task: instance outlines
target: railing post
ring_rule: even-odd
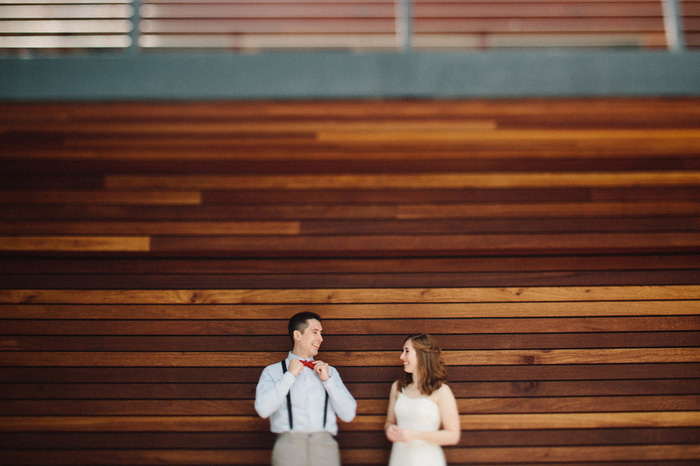
[[[131,40],[131,44],[129,48],[129,52],[133,54],[139,53],[140,49],[138,42],[139,38],[140,9],[140,0],[132,0],[131,3],[133,10],[132,15],[130,19],[132,26],[132,28],[129,34]]]
[[[396,28],[397,46],[401,52],[407,53],[411,51],[412,47],[411,43],[412,31],[412,4],[411,0],[396,0]]]
[[[677,0],[662,0],[663,13],[666,38],[669,50],[676,52],[680,52],[684,50],[685,46],[683,36],[682,19],[682,15],[680,11],[680,6]]]

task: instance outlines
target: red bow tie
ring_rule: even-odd
[[[313,370],[314,369],[314,365],[312,361],[302,360],[299,361],[305,366]]]

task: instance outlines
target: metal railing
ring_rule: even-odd
[[[682,21],[682,16],[678,0],[662,0],[663,13],[666,38],[669,50],[675,52],[679,52],[685,50],[685,45],[683,36]]]

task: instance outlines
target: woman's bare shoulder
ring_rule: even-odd
[[[437,397],[440,399],[447,399],[454,398],[454,396],[451,389],[448,384],[444,383],[436,390]]]
[[[397,393],[398,391],[398,385],[399,381],[397,380],[393,382],[391,388],[391,393]]]

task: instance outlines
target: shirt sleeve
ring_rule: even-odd
[[[255,409],[259,416],[263,418],[267,418],[281,407],[286,401],[286,396],[295,380],[294,375],[287,371],[281,377],[275,377],[276,371],[281,372],[281,366],[277,364],[265,368],[262,373],[256,388]]]
[[[329,373],[330,377],[327,381],[323,382],[324,387],[329,395],[330,402],[337,416],[344,422],[349,422],[353,420],[356,414],[356,409],[357,405],[356,401],[344,385],[338,371],[333,367],[329,367]]]

